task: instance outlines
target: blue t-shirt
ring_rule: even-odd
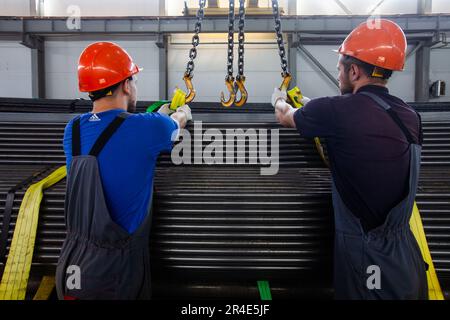
[[[371,92],[377,95],[387,102],[398,115],[401,120],[417,142],[421,144],[421,124],[419,115],[409,106],[400,99],[389,94],[388,88],[372,85],[368,85],[359,89],[357,93],[340,96],[319,98],[312,100],[302,108],[295,112],[294,117],[297,129],[303,137],[326,137],[326,144],[331,166],[331,170],[336,187],[349,210],[360,220],[364,230],[368,231],[384,223],[390,209],[396,205],[406,194],[408,190],[410,156],[409,151],[409,143],[400,128],[382,107],[376,104],[374,100],[360,93],[364,91]]]
[[[164,151],[170,151],[173,145],[172,136],[178,129],[177,123],[168,116],[157,113],[140,113],[129,116],[112,136],[98,156],[99,169],[108,208],[112,219],[130,233],[134,232],[140,225],[147,215],[149,202],[152,192],[154,170],[158,155]],[[90,113],[82,114],[80,120],[81,154],[88,154],[93,145],[99,136],[118,114],[122,113],[123,109],[115,109],[94,114]],[[66,125],[63,141],[68,174],[72,158],[72,120]]]

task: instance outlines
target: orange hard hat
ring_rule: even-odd
[[[405,35],[402,29],[395,23],[389,20],[382,19],[370,20],[361,24],[352,31],[343,42],[338,51],[341,54],[351,56],[362,61],[378,67],[390,70],[400,71],[404,69],[407,43]]]
[[[117,44],[110,42],[97,42],[88,46],[81,54],[79,59],[78,68],[79,91],[84,92],[92,92],[107,88],[124,80],[142,70],[133,61],[129,54]]]

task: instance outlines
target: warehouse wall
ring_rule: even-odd
[[[303,53],[297,52],[297,83],[303,94],[311,98],[335,95],[339,94],[339,89],[324,75],[320,71]],[[314,46],[306,45],[305,47],[310,53],[314,55],[319,62],[337,79],[338,72],[337,71],[337,61],[338,57],[336,53],[331,50],[336,50],[336,46]]]
[[[124,2],[116,4],[111,4],[112,0],[98,0],[94,1],[88,0],[46,0],[44,3],[44,7],[43,14],[46,16],[67,16],[69,6],[75,5],[80,8],[82,16],[155,16],[159,15],[159,0],[128,0]]]
[[[432,0],[432,13],[450,13],[450,2],[447,0]]]
[[[228,94],[224,82],[226,71],[227,55],[226,34],[218,34],[214,35],[202,35],[201,40],[202,45],[199,46],[197,57],[195,61],[195,66],[193,83],[197,91],[196,101],[220,101],[220,92],[224,90],[228,98]],[[256,44],[246,43],[245,50],[245,66],[246,86],[249,93],[248,102],[266,102],[272,92],[274,87],[281,81],[280,70],[280,62],[276,44]],[[168,77],[169,81],[169,89],[179,86],[181,88],[185,88],[182,78],[185,71],[188,57],[188,53],[192,45],[182,44],[191,42],[191,36],[183,35],[171,36],[171,42],[168,55],[169,71]],[[264,42],[273,41],[273,36],[264,35],[258,36],[252,35],[248,35],[246,40],[249,42]],[[235,45],[235,66],[234,71],[237,75],[237,45]]]
[[[78,92],[77,76],[77,64],[79,56],[84,48],[94,41],[57,41],[46,41],[45,46],[46,54],[45,59],[46,69],[46,94],[48,98],[72,98],[83,97],[87,98],[87,95]],[[127,51],[144,70],[138,75],[138,98],[141,100],[157,100],[159,92],[159,81],[158,68],[159,60],[157,47],[153,41],[137,40],[127,40],[129,41],[111,39],[120,45],[127,50]]]
[[[32,96],[31,61],[31,50],[23,46],[16,41],[0,41],[0,97],[12,97],[31,98]]]
[[[308,15],[343,15],[347,14],[347,9],[351,14],[364,15],[369,14],[380,2],[380,0],[371,0],[357,1],[341,0],[341,2],[345,7],[345,9],[335,1],[302,0],[297,2],[297,8],[298,6],[297,14]],[[417,0],[410,1],[400,0],[390,0],[382,3],[374,12],[376,14],[412,14],[417,13]]]
[[[46,41],[46,93],[48,98],[75,98],[88,96],[78,92],[76,71],[78,58],[83,49],[94,40],[57,39]],[[259,36],[249,35],[245,50],[245,74],[247,78],[246,85],[249,92],[249,102],[268,102],[274,87],[280,84],[280,62],[276,46],[271,43],[261,43],[273,41],[272,35]],[[220,91],[226,90],[224,83],[226,72],[226,35],[203,35],[195,62],[194,83],[197,93],[196,101],[220,102]],[[0,97],[31,97],[31,50],[21,45],[16,41],[0,41]],[[138,99],[143,100],[159,100],[159,64],[158,49],[153,41],[143,39],[119,40],[112,38],[102,40],[112,40],[123,46],[145,70],[138,77]],[[313,97],[338,94],[338,90],[330,80],[323,75],[311,61],[301,53],[297,54],[297,82],[306,96]],[[171,92],[175,87],[186,88],[182,79],[191,45],[185,44],[191,40],[189,35],[177,35],[172,38],[169,45],[168,64],[168,87]],[[390,91],[407,101],[414,101],[414,86],[415,56],[408,58],[405,72],[395,73],[389,84]],[[450,67],[448,63],[450,56],[450,49],[436,49],[431,51],[431,62],[430,81],[443,80],[447,82],[447,96],[429,101],[450,101]],[[336,63],[337,57],[333,50],[335,46],[309,46],[305,46],[326,68],[330,73],[337,77]],[[235,51],[235,64],[238,56]]]
[[[199,2],[198,0],[165,0],[167,4],[166,5],[167,15],[171,16],[182,15],[184,7],[184,3],[185,1],[188,8],[198,8]],[[270,8],[271,6],[271,0],[259,0],[259,7]],[[293,0],[278,0],[280,8],[284,9],[285,13],[287,10],[287,6],[288,2]],[[228,8],[228,0],[217,0],[219,8]],[[235,6],[238,7],[238,1],[236,1]],[[297,0],[298,3],[305,0]]]
[[[297,70],[297,79],[299,86],[305,95],[309,97],[315,97],[340,94],[338,88],[302,53],[298,53]],[[407,60],[404,72],[395,72],[389,81],[388,86],[391,93],[407,101],[414,101],[415,56],[413,55]],[[337,69],[337,64],[338,56],[333,50],[338,48],[335,46],[326,46],[308,45],[304,47],[317,58],[316,59],[336,78],[338,74]]]
[[[249,93],[248,102],[268,102],[274,87],[281,83],[280,70],[280,61],[276,44],[253,44],[247,43],[245,49],[245,64],[246,86]],[[225,34],[200,38],[201,42],[195,62],[194,83],[197,93],[196,101],[219,101],[221,91],[226,89],[224,82],[226,71],[226,44],[205,44],[205,42],[226,42]],[[298,53],[297,60],[297,74],[298,84],[304,94],[312,98],[322,96],[339,94],[339,90],[334,85],[303,53]],[[182,78],[186,65],[188,53],[190,46],[181,44],[190,41],[188,36],[178,35],[172,39],[172,43],[169,47],[169,89],[177,86],[184,88]],[[413,54],[407,61],[405,71],[401,73],[395,73],[391,79],[389,85],[391,92],[407,101],[414,101],[414,86],[415,58]],[[337,54],[333,51],[337,46],[328,46],[306,45],[306,49],[312,53],[330,73],[337,78]],[[274,41],[270,35],[259,37],[250,34],[250,42]],[[235,66],[237,61],[236,44],[235,46]],[[443,55],[440,59],[445,59]]]
[[[438,98],[434,98],[430,101],[450,101],[450,47],[445,49],[435,49],[431,50],[430,76],[430,81],[433,82],[437,80],[442,80],[446,82],[446,95]]]
[[[5,16],[26,16],[30,15],[30,0],[0,0],[0,15]]]
[[[380,0],[367,0],[363,1],[347,0],[340,0],[346,9],[338,5],[336,1],[297,0],[297,14],[302,15],[345,15],[348,11],[354,14],[359,14],[366,15],[379,5],[373,14],[412,14],[417,13],[417,0],[393,0],[385,1],[381,3]],[[45,16],[66,16],[68,7],[72,5],[76,5],[80,7],[82,16],[128,16],[159,15],[159,0],[131,0],[127,1],[127,6],[110,5],[111,0],[99,0],[95,1],[85,0],[45,0],[40,13]],[[12,15],[23,16],[30,15],[30,0],[0,0],[0,15]],[[193,8],[198,7],[198,0],[170,0],[165,0],[165,10],[168,16],[181,15],[186,1],[188,7]],[[432,0],[432,13],[450,13],[450,2],[447,0]],[[270,0],[260,0],[260,7],[266,7],[270,6]],[[288,0],[279,0],[280,7],[286,10]],[[218,0],[219,6],[223,7],[227,7],[228,0]]]

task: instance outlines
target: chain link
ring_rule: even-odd
[[[189,60],[187,64],[185,75],[191,77],[194,70],[194,59],[196,58],[197,54],[197,47],[199,43],[199,34],[201,31],[201,26],[204,15],[204,9],[206,1],[207,0],[199,0],[199,8],[196,16],[197,18],[194,31],[195,33],[192,39],[192,43],[193,47],[190,49],[189,54]]]
[[[227,60],[227,78],[225,79],[229,80],[233,78],[233,73],[234,41],[234,20],[235,16],[234,9],[234,0],[229,0],[229,4],[228,25],[228,39]]]
[[[239,0],[240,5],[239,10],[239,30],[238,39],[239,43],[238,52],[238,79],[242,77],[244,74],[244,47],[245,35],[244,31],[245,13],[245,0]]]
[[[272,0],[272,5],[273,13],[275,21],[275,28],[279,53],[281,60],[282,76],[285,77],[288,73],[288,69],[287,71],[288,66],[286,56],[286,52],[284,46],[283,37],[281,29],[281,23],[279,11],[278,1],[276,0]]]

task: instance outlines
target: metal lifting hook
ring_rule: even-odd
[[[225,85],[226,85],[230,95],[228,100],[225,100],[224,94],[225,93],[221,92],[221,102],[224,107],[229,107],[234,103],[236,95],[234,88],[234,79],[233,77],[229,77],[227,76],[225,80]]]
[[[282,91],[287,91],[288,88],[291,80],[292,78],[291,74],[288,72],[284,73],[282,73],[283,81],[279,89]]]
[[[183,79],[188,90],[188,92],[186,95],[185,102],[186,104],[191,102],[194,98],[196,94],[196,92],[193,86],[192,81],[192,75],[185,74],[183,78]]]
[[[240,99],[236,101],[235,100],[235,105],[239,107],[245,104],[246,102],[248,97],[248,93],[245,87],[245,76],[240,76],[238,75],[235,82],[235,86],[237,87],[235,91],[237,93],[239,90],[240,94]]]

